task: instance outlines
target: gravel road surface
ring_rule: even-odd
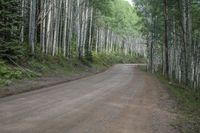
[[[170,126],[176,116],[170,111],[171,105],[171,101],[165,88],[156,78],[151,75],[141,71],[134,65],[124,64],[126,65],[116,65],[105,72],[92,76],[66,83],[61,84],[43,89],[21,94],[0,99],[0,133],[175,133],[174,129]]]

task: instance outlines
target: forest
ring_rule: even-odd
[[[167,0],[135,0],[136,7],[138,12],[142,16],[144,25],[142,29],[143,36],[146,40],[148,57],[148,68],[152,73],[157,72],[161,73],[167,77],[169,81],[173,81],[179,84],[184,88],[193,88],[197,91],[200,87],[200,13],[200,0],[179,0],[175,1]]]
[[[7,79],[12,78],[19,77],[20,73],[27,75],[30,71],[27,65],[33,58],[40,61],[40,58],[43,62],[48,58],[64,58],[68,60],[73,59],[85,60],[87,62],[91,62],[94,55],[114,55],[125,56],[126,58],[137,57],[146,57],[146,47],[144,43],[144,40],[140,33],[140,29],[142,28],[141,19],[137,14],[136,9],[131,6],[128,2],[120,0],[27,0],[1,0],[0,7],[1,5],[0,36],[0,46],[1,82],[6,82]],[[13,67],[7,69],[5,65],[10,64],[21,68],[11,72]]]
[[[134,10],[127,2],[118,0],[114,2],[115,1],[79,0],[59,0],[61,1],[53,0],[43,0],[39,1],[35,0],[27,1],[13,0],[9,1],[1,1],[1,7],[2,11],[1,14],[1,58],[6,58],[7,53],[12,52],[17,53],[14,48],[9,48],[20,43],[25,45],[28,44],[31,56],[37,54],[37,48],[41,50],[42,53],[54,56],[61,55],[65,57],[77,56],[79,58],[90,55],[92,51],[99,52],[117,52],[127,54],[133,54],[133,52],[140,54],[144,54],[144,51],[140,45],[131,45],[131,41],[141,41],[142,38],[138,36],[137,30],[142,26],[135,26],[139,18]],[[13,51],[9,51],[9,49],[13,49]]]

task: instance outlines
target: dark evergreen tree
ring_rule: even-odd
[[[20,1],[16,0],[0,0],[0,28],[0,57],[5,58],[3,59],[8,59],[9,57],[14,59],[18,58],[17,55],[18,55],[20,51],[19,44],[20,31],[21,19],[21,6]]]

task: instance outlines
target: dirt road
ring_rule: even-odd
[[[51,87],[6,98],[0,99],[0,133],[173,133],[175,132],[170,125],[174,118],[175,117],[169,110],[171,103],[167,92],[157,79],[150,75],[140,71],[133,65],[117,65],[105,72],[89,77]]]

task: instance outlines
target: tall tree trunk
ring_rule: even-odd
[[[68,20],[68,0],[64,0],[65,4],[64,2],[64,29],[63,33],[64,31],[63,36],[63,55],[65,58],[66,54],[66,47],[67,43],[66,45],[67,30],[68,26],[67,28]]]
[[[169,59],[168,52],[169,54],[168,49],[168,11],[167,0],[164,0],[164,12],[165,26],[165,33],[164,37],[165,51],[165,74],[169,80],[169,61],[168,57]]]
[[[25,0],[21,0],[22,5],[21,6],[22,10],[21,8],[21,14],[22,20],[21,31],[20,40],[23,44],[24,40],[24,14],[25,8],[24,10],[25,6]]]
[[[36,21],[36,0],[30,0],[30,12],[29,27],[29,44],[31,47],[31,53],[34,54],[34,53],[35,45],[34,47],[35,43],[35,35]]]
[[[80,44],[81,46],[80,41],[81,41],[80,38],[80,33],[81,29],[80,22],[80,2],[81,1],[77,0],[77,52],[79,60],[81,57],[81,48]]]

